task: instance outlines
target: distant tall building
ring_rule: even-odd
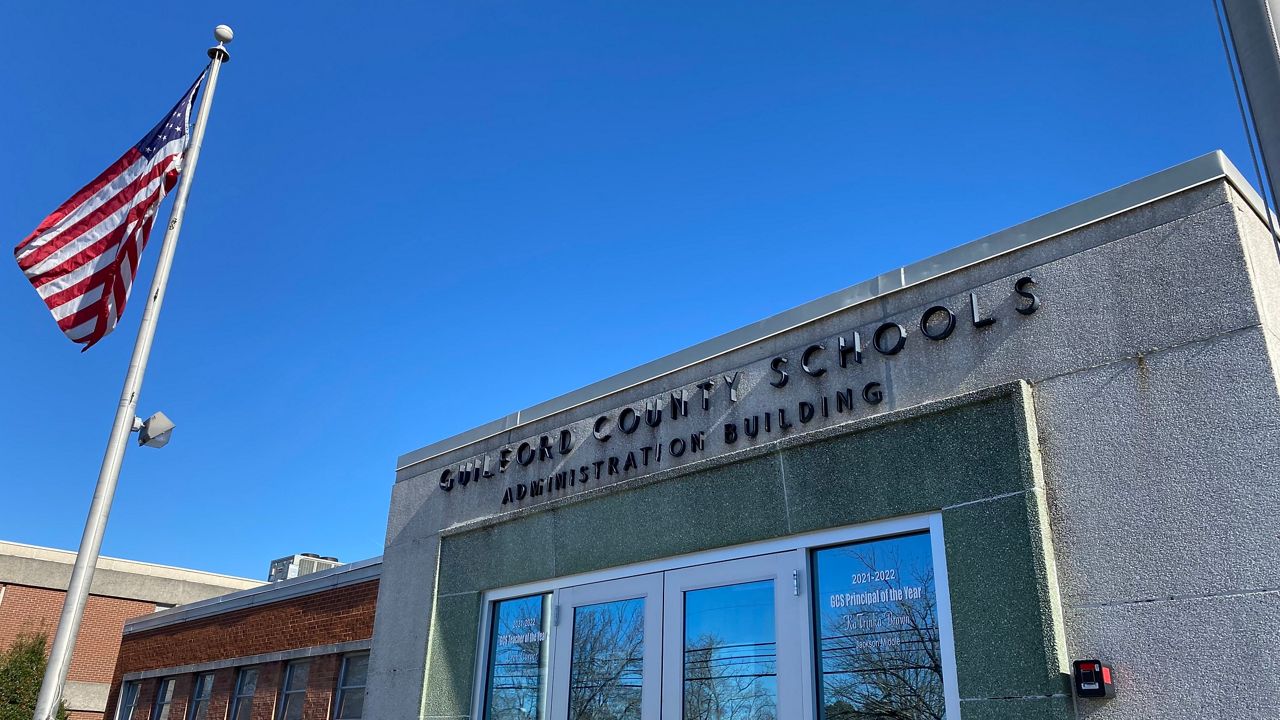
[[[262,585],[261,581],[185,569],[104,557],[99,560],[72,661],[64,696],[73,720],[98,720],[103,717],[125,621],[164,609]],[[19,634],[26,632],[43,634],[51,640],[59,620],[75,557],[73,552],[0,541],[0,651],[8,647]]]
[[[335,557],[323,557],[313,553],[303,553],[288,556],[272,561],[269,571],[268,582],[277,582],[337,567],[343,564]]]

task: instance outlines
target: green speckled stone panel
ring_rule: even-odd
[[[767,455],[627,492],[566,506],[554,512],[557,539],[556,575],[567,575],[787,535],[781,468],[777,455]]]
[[[1035,530],[1038,526],[1037,509],[1033,493],[1024,493],[947,509],[943,514],[958,675],[963,697],[1019,697],[1065,693],[1069,689],[1052,652],[1052,614]]]
[[[470,714],[480,619],[480,593],[461,594],[436,597],[435,618],[427,669],[427,683],[424,699],[426,716],[460,716]]]
[[[791,529],[796,532],[845,526],[884,518],[934,511],[940,508],[1026,489],[1031,482],[1025,447],[1016,442],[1026,434],[1016,429],[1025,425],[1021,405],[1006,398],[998,398],[859,432],[783,451]]]
[[[793,441],[766,446],[730,464],[690,471],[655,481],[618,486],[580,500],[552,504],[542,511],[442,538],[436,630],[433,634],[426,700],[428,716],[464,716],[470,712],[482,591],[705,550],[917,513],[942,512],[945,535],[960,692],[965,720],[1016,718],[1055,720],[1072,716],[1065,678],[1058,671],[1042,539],[1039,530],[1025,385],[1016,384],[898,414],[842,432],[825,432],[806,444]]]

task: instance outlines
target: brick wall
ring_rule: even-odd
[[[156,607],[153,603],[92,595],[88,600],[68,677],[70,681],[107,683],[112,681],[115,662],[120,648],[122,631],[126,620],[153,612]],[[0,600],[0,648],[7,648],[21,632],[43,633],[51,642],[64,604],[65,592],[18,585],[5,585]],[[96,713],[85,717],[99,717]]]
[[[218,661],[261,654],[371,639],[379,583],[376,579],[269,604],[242,609],[124,636],[119,654],[106,716],[113,719],[122,676],[127,673]],[[303,720],[329,720],[341,664],[340,655],[312,656]],[[285,662],[258,664],[259,678],[253,704],[253,720],[273,720]],[[238,667],[216,669],[209,718],[221,720],[227,716]],[[176,675],[174,698],[170,713],[171,720],[185,718],[195,674]],[[133,718],[149,718],[161,678],[143,680]]]
[[[367,582],[333,589],[258,607],[246,608],[189,622],[128,635],[121,646],[116,674],[219,660],[300,648],[371,639],[378,586],[377,579]]]

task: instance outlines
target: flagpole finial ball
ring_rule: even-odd
[[[214,32],[214,36],[217,41],[221,43],[230,43],[234,36],[232,29],[228,25],[222,24],[215,27]]]

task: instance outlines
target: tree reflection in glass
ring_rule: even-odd
[[[546,701],[546,680],[548,660],[547,630],[549,594],[501,601],[495,604],[489,659],[488,688],[485,716],[488,720],[537,720],[544,717]]]
[[[569,700],[569,720],[638,720],[641,716],[644,638],[644,598],[582,606],[575,609],[574,618]]]
[[[774,584],[771,580],[685,592],[684,720],[776,720],[777,690],[777,664],[774,613]]]
[[[910,719],[915,720],[941,720],[945,715],[936,597],[930,539],[926,533],[862,542],[820,550],[814,553],[818,591],[816,595],[818,623],[823,715],[826,720]]]

